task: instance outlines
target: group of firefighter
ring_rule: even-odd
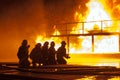
[[[30,46],[29,44],[28,46],[28,42],[27,40],[23,40],[21,45],[18,50],[17,56],[19,60],[19,67],[28,67],[30,66],[29,57],[32,61],[32,66],[34,67],[48,65],[64,64],[68,64],[67,63],[66,59],[70,58],[68,54],[66,54],[66,47],[65,49],[66,42],[64,41],[61,42],[61,46],[56,50],[55,49],[55,42],[53,41],[50,43],[48,41],[44,42],[43,46],[41,43],[37,43],[33,49],[31,51],[29,55],[29,50],[28,50]],[[49,43],[50,44],[50,48],[49,45]]]

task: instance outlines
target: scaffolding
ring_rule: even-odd
[[[59,24],[55,24],[55,31],[56,31],[54,35],[50,35],[48,36],[55,37],[65,37],[67,38],[67,42],[68,52],[69,54],[69,41],[70,43],[69,39],[71,39],[68,37],[77,36],[75,37],[82,36],[91,36],[92,40],[92,51],[93,53],[95,48],[94,47],[94,36],[98,36],[99,34],[99,36],[106,35],[104,36],[113,35],[117,35],[119,36],[118,40],[119,38],[118,42],[119,40],[119,46],[120,44],[120,33],[118,29],[118,31],[112,30],[112,28],[117,26],[113,25],[115,26],[110,26],[107,24],[112,23],[113,23],[112,25],[115,23],[116,23],[120,22],[120,20],[102,20],[100,21],[95,21],[81,22],[75,22],[67,23]],[[86,25],[87,27],[92,24],[96,24],[96,26],[93,26],[93,29],[89,30],[86,32]],[[80,26],[78,28],[74,29],[72,28],[76,26]],[[58,34],[57,31],[58,29],[61,34]],[[100,26],[98,29],[97,25],[101,25]],[[120,51],[120,45],[119,47],[119,53]],[[118,25],[117,28],[118,27],[119,27]]]

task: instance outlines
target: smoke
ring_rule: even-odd
[[[74,15],[76,11],[80,13],[84,16],[86,15],[86,12],[88,8],[86,7],[86,3],[90,2],[88,1],[90,0],[0,0],[0,58],[3,59],[11,59],[9,58],[17,59],[17,58],[16,54],[19,46],[20,46],[23,39],[27,39],[30,45],[31,45],[31,49],[33,48],[35,44],[35,40],[37,36],[46,33],[52,34],[53,26],[49,25],[52,24],[56,24],[70,22],[75,22]],[[113,19],[120,19],[120,1],[118,0],[98,0],[105,5],[105,9],[110,13]],[[80,41],[75,38],[73,39],[71,39],[71,41],[78,42]],[[52,32],[48,32],[49,29]],[[61,29],[61,26],[60,27]]]
[[[84,14],[87,9],[86,4],[89,0],[44,0],[44,4],[46,13],[44,14],[47,16],[45,16],[49,22],[49,23],[53,24],[54,23],[60,23],[69,22],[73,22],[74,20],[74,15],[76,11],[80,12],[80,13]],[[81,6],[80,10],[78,9],[80,5],[80,8]]]
[[[46,23],[44,19],[44,15],[43,2],[42,0],[37,1],[35,0],[36,1],[30,0],[1,0],[0,3],[1,4],[0,11],[0,42],[1,46],[0,44],[0,54],[1,58],[0,56],[1,60],[2,58],[6,60],[5,58],[11,58],[16,59],[17,58],[16,54],[19,46],[21,45],[21,41],[24,39],[26,39],[28,40],[30,44],[34,44],[35,43],[34,41],[36,37],[36,35],[43,33],[45,29],[45,25],[44,24]]]
[[[0,59],[4,59],[3,60],[4,61],[16,61],[17,59],[17,58],[16,54],[19,46],[20,46],[23,39],[27,39],[32,49],[36,41],[35,40],[37,35],[41,35],[45,33],[50,33],[46,31],[53,29],[53,26],[48,25],[51,24],[61,23],[70,22],[74,22],[74,15],[80,4],[81,8],[79,12],[81,12],[84,16],[84,13],[87,9],[86,5],[84,4],[88,2],[88,0],[0,0]],[[2,60],[0,60],[1,62]]]

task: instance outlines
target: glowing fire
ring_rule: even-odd
[[[99,1],[101,0],[91,0],[90,2],[86,4],[88,8],[87,14],[88,14],[85,19],[83,16],[82,18],[81,13],[80,15],[77,11],[75,14],[77,16],[78,16],[80,22],[82,20],[80,19],[85,20],[83,21],[87,23],[84,23],[84,32],[85,33],[89,33],[89,31],[94,32],[101,32],[102,29],[107,32],[114,30],[112,31],[114,31],[116,30],[114,29],[119,30],[115,28],[113,29],[112,25],[113,25],[112,21],[108,21],[111,20],[112,20],[110,16],[104,9],[104,5],[100,4],[103,2],[100,3]],[[94,48],[95,46],[94,52],[100,53],[103,52],[101,53],[108,52],[118,52],[119,50],[118,43],[119,45],[118,40],[118,36],[114,35],[110,36],[104,36],[100,35],[102,36],[95,36],[94,39]],[[71,49],[70,52],[78,52],[76,53],[85,52],[92,52],[92,46],[91,39],[92,41],[91,37],[87,36],[89,37],[79,37],[79,39],[82,39],[82,44],[80,45],[83,47],[77,50],[76,49],[75,45],[72,45],[72,42],[70,45]],[[70,32],[73,33],[74,33],[76,32],[74,30],[78,30],[79,29],[83,26],[79,24],[77,26],[73,27],[73,29],[74,32]],[[76,34],[80,34],[83,33],[82,31],[77,32],[79,31],[77,31]],[[81,40],[79,41],[80,43],[81,41]],[[112,26],[112,30],[111,28]]]
[[[56,38],[50,37],[52,38],[47,38],[45,34],[43,35],[41,35],[37,36],[36,43],[41,43],[43,45],[45,41],[48,41],[49,43],[53,41],[56,43],[55,47],[56,51],[60,45],[61,40],[62,41],[60,38]],[[52,34],[57,35],[55,34],[59,34],[61,33],[57,30]]]
[[[110,15],[105,12],[104,7],[103,5],[98,2],[98,0],[93,0],[87,4],[88,8],[89,8],[88,15],[85,21],[98,21],[111,20]],[[87,30],[94,29],[95,26],[96,28],[96,24],[100,30],[101,26],[101,24],[100,22],[94,22],[91,24],[86,24],[85,27]],[[112,24],[109,22],[105,23],[102,25],[104,27],[110,26]]]
[[[78,24],[78,25],[73,27],[71,32],[69,33],[73,34],[73,33],[75,34],[86,34],[90,32],[91,31],[96,32],[100,32],[101,30],[102,29],[107,32],[112,31],[112,30],[115,31],[120,31],[116,29],[118,28],[114,28],[113,30],[113,24],[114,25],[116,24],[111,21],[107,21],[109,20],[112,20],[110,14],[107,13],[107,11],[105,11],[104,6],[100,1],[102,0],[91,0],[90,2],[86,4],[88,8],[88,12],[87,10],[86,15],[87,13],[86,17],[81,14],[77,12],[75,14],[75,19],[80,21],[81,23],[81,21],[85,22],[84,25],[84,33],[83,32],[82,30],[78,30],[83,26],[82,24]],[[119,44],[118,40],[118,36],[116,35],[108,36],[104,36],[100,35],[102,36],[94,36],[94,48],[95,46],[94,52],[100,53],[109,52],[118,52],[119,50],[118,44]],[[81,37],[77,37],[77,39],[79,43],[75,44],[77,43],[70,42],[69,45],[69,52],[72,53],[79,53],[92,52],[92,48],[93,44],[92,45],[92,40],[91,36],[79,36]],[[39,42],[44,43],[46,41],[50,41],[48,42],[54,41],[56,44],[56,49],[61,45],[57,45],[62,41],[59,37],[52,38],[54,37],[50,38],[46,38],[46,37],[42,35],[41,37],[41,35],[37,37],[36,41],[37,43]],[[60,32],[59,31],[55,29],[55,33],[54,31],[53,35],[60,35]],[[56,28],[56,26],[53,27]]]
[[[105,5],[104,0],[90,0],[89,3],[86,4],[88,8],[88,11],[85,13],[87,14],[86,16],[82,16],[82,14],[76,11],[75,16],[76,21],[83,22],[78,24],[74,26],[73,25],[71,32],[68,33],[72,34],[88,34],[92,32],[93,33],[97,33],[101,32],[101,29],[104,32],[119,32],[120,30],[120,21],[116,22],[112,21],[112,19],[109,12],[108,14],[107,12],[104,8]],[[69,38],[69,46],[67,46],[68,50],[68,52],[72,54],[73,53],[85,53],[89,52],[93,53],[92,48],[94,46],[94,52],[97,53],[102,53],[119,52],[119,35],[99,35],[101,36],[95,35],[94,38],[94,45],[92,43],[92,36],[80,36],[73,38]],[[56,45],[55,46],[55,47],[57,50],[60,45],[60,42],[64,39],[62,39],[59,37],[53,37],[47,38],[46,35],[40,35],[38,36],[37,37],[36,42],[37,44],[39,42],[43,44],[46,40],[47,41],[49,42],[54,41]],[[102,63],[95,64],[98,66],[114,66],[118,67],[119,66],[118,63],[106,63],[108,62],[100,64]],[[80,58],[76,57],[72,57],[69,61],[68,59],[69,62],[80,61],[85,61],[85,59]],[[61,33],[56,28],[56,26],[54,26],[55,31],[54,31],[53,35],[61,35]],[[94,62],[95,60],[100,61],[96,59],[91,58],[93,59],[89,59],[90,60]],[[84,25],[84,30],[81,30],[81,29],[83,26]],[[86,58],[86,62],[88,61],[88,58],[87,60]],[[94,63],[93,65],[95,65]],[[120,7],[119,8],[120,10]],[[84,24],[83,23],[84,21]]]

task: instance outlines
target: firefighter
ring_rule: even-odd
[[[66,47],[65,49],[66,43],[67,42],[63,41],[62,40],[61,45],[58,49],[57,52],[57,63],[60,64],[67,64],[67,60],[66,62],[65,57],[66,59],[70,58],[66,53]]]
[[[50,44],[49,51],[48,49],[49,54],[48,59],[48,64],[51,65],[55,65],[56,63],[55,54],[56,56],[56,51],[54,47],[55,47],[55,44],[53,40]]]
[[[29,50],[28,50],[30,46],[29,44],[28,46],[28,42],[25,38],[25,40],[23,40],[21,45],[18,50],[17,55],[17,56],[19,60],[19,67],[21,67],[25,68],[29,67],[30,63],[28,60],[28,56]]]
[[[30,54],[30,58],[32,61],[32,65],[33,67],[37,67],[37,65],[38,63],[40,67],[41,64],[42,62],[41,58],[42,60],[41,51],[41,43],[37,43],[35,46],[35,48],[33,48]]]
[[[48,65],[48,59],[49,55],[48,48],[49,42],[47,41],[45,42],[44,43],[42,47],[42,52],[41,50],[42,54],[42,59],[43,65]]]

